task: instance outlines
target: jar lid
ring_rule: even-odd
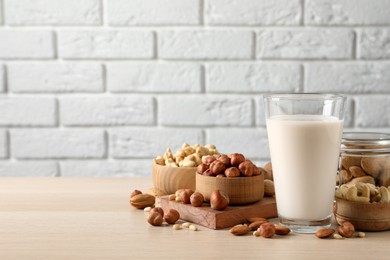
[[[341,152],[362,153],[390,153],[390,134],[373,132],[344,132],[342,137],[341,146]]]

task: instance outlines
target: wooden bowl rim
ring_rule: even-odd
[[[262,173],[259,175],[252,176],[248,177],[241,177],[243,176],[237,177],[228,177],[218,178],[215,176],[206,176],[201,174],[197,172],[195,173],[203,178],[213,178],[227,182],[236,180],[249,179],[256,177],[259,177],[259,179],[262,174],[263,176],[263,173]]]
[[[181,169],[195,169],[198,167],[175,167],[168,165],[162,165],[158,164],[153,161],[153,165],[156,166],[166,168]]]
[[[362,206],[373,207],[375,208],[379,206],[384,207],[382,206],[386,207],[386,206],[390,207],[390,202],[385,202],[369,203],[361,202],[351,201],[341,198],[335,197],[336,202],[339,201],[343,202],[344,203],[356,206]]]

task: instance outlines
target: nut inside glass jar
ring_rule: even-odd
[[[372,184],[376,186],[382,186],[386,187],[390,186],[390,134],[367,132],[344,132],[341,144],[341,149],[339,169],[339,185],[348,184],[353,185],[359,182]]]

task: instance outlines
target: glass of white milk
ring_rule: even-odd
[[[337,172],[344,117],[344,104],[346,99],[343,95],[321,94],[276,94],[264,96],[267,128],[275,187],[277,208],[280,223],[299,233],[312,233],[321,228],[330,226],[335,190],[335,181]]]

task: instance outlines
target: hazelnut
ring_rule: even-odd
[[[163,217],[157,212],[155,212],[150,214],[147,220],[149,224],[153,225],[154,226],[161,226],[163,222]]]
[[[201,175],[208,176],[214,176],[210,169],[208,169]]]
[[[149,214],[151,214],[155,212],[159,213],[161,216],[164,216],[164,212],[162,208],[160,207],[156,207],[151,209]]]
[[[238,153],[234,153],[229,156],[231,161],[231,165],[236,166],[237,166],[241,163],[245,161],[245,158],[242,154]]]
[[[223,172],[226,168],[224,164],[220,161],[218,160],[216,160],[210,164],[209,168],[210,170],[213,175],[217,175],[221,173],[223,173]]]
[[[231,165],[230,158],[226,155],[222,155],[220,156],[219,156],[217,160],[222,162],[226,167],[230,167]]]
[[[183,202],[184,204],[188,204],[190,203],[190,199],[191,195],[195,192],[190,189],[184,189],[180,194],[180,198],[181,202]]]
[[[262,172],[260,168],[255,165],[254,164],[253,171],[253,176],[257,176],[262,174]]]
[[[202,159],[202,163],[208,166],[214,161],[216,160],[216,158],[212,156],[203,156]]]
[[[204,164],[200,164],[199,166],[198,164],[197,171],[198,173],[203,174],[207,169],[208,171],[209,166],[208,168],[208,165]]]
[[[253,175],[254,169],[254,165],[249,161],[245,161],[241,163],[240,162],[238,169],[239,167],[240,172],[246,177],[249,177]]]
[[[270,223],[263,223],[259,228],[260,235],[264,237],[265,238],[270,238],[274,236],[276,232],[276,229],[274,224]]]
[[[229,203],[229,199],[228,196],[221,191],[220,190],[216,190],[212,192],[210,196],[210,204],[212,209],[217,210],[223,210],[227,207]]]
[[[190,201],[192,206],[198,207],[202,206],[202,205],[204,201],[204,196],[199,192],[194,192],[190,197]]]
[[[231,167],[227,169],[226,168],[225,173],[226,177],[238,177],[240,176],[240,172],[238,168],[234,167]]]
[[[135,190],[131,193],[130,198],[131,198],[135,196],[135,195],[142,194],[142,192],[138,190]]]
[[[180,216],[179,212],[177,210],[173,209],[169,209],[167,213],[164,216],[164,220],[169,224],[174,224],[178,219],[179,221]]]
[[[224,178],[227,177],[223,174],[219,174],[215,177],[218,178]]]
[[[348,221],[346,221],[342,223],[343,224],[339,226],[337,230],[340,235],[344,237],[348,238],[352,237],[355,231],[355,229],[352,223]]]

